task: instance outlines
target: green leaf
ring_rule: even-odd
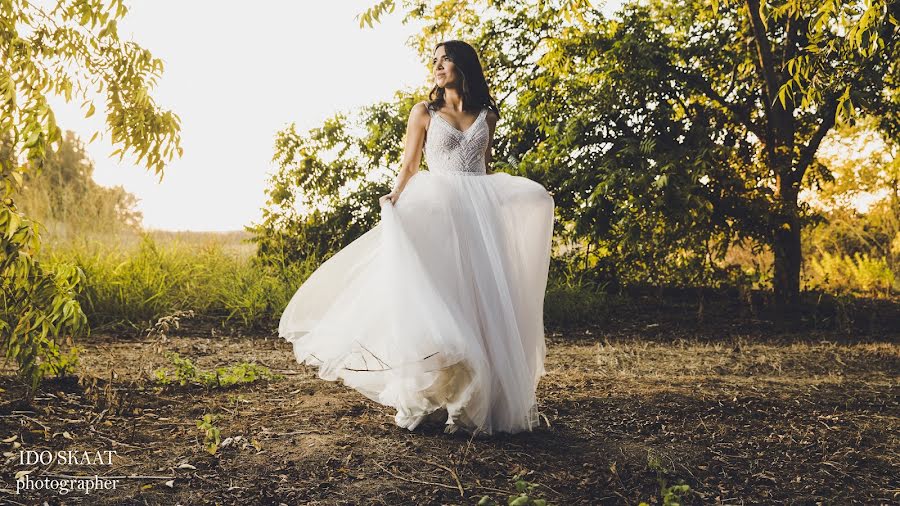
[[[7,225],[7,231],[5,235],[6,238],[10,239],[18,229],[21,222],[21,217],[18,213],[12,212],[9,217],[9,221]]]
[[[764,29],[768,30],[768,8],[767,4],[765,0],[761,0],[759,9],[758,13],[761,20],[763,24]]]
[[[517,497],[513,499],[508,502],[508,506],[527,506],[531,501],[527,495],[523,495]]]
[[[30,148],[35,145],[38,141],[41,134],[41,130],[36,130],[29,136],[24,145],[25,149]]]

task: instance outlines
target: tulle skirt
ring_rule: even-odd
[[[279,334],[291,342],[298,362],[317,366],[319,378],[332,381],[339,379],[375,402],[396,408],[395,423],[412,431],[424,415],[446,407],[448,422],[486,433],[530,431],[539,423],[535,391],[544,370],[545,354],[543,315],[553,224],[553,199],[541,185],[529,179],[502,173],[479,175],[419,172],[412,176],[396,203],[381,206],[381,222],[323,263],[296,292],[281,316]]]

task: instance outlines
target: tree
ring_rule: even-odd
[[[774,289],[778,301],[791,304],[798,302],[800,270],[802,260],[800,211],[798,196],[805,173],[814,161],[821,142],[839,119],[852,117],[856,102],[863,113],[883,118],[883,127],[896,134],[898,103],[896,95],[900,3],[881,0],[847,4],[837,0],[803,4],[796,0],[769,3],[764,0],[734,1],[723,3],[724,10],[713,0],[712,7],[722,21],[742,27],[740,32],[753,41],[748,60],[753,65],[731,82],[743,78],[750,85],[751,95],[732,98],[720,93],[711,85],[711,98],[733,113],[735,122],[757,135],[763,147],[762,159],[775,180],[775,197],[772,216],[772,244],[775,257]],[[713,62],[709,62],[707,69],[714,69]]]
[[[731,239],[753,238],[772,247],[775,257],[773,286],[776,298],[786,308],[799,302],[802,227],[810,213],[797,199],[806,172],[814,163],[821,141],[836,122],[856,112],[880,118],[882,130],[895,137],[898,131],[897,3],[880,0],[846,6],[834,0],[806,6],[793,0],[771,4],[754,0],[724,2],[697,0],[680,3],[655,0],[645,8],[631,2],[621,10],[622,23],[605,20],[588,2],[564,1],[525,6],[502,2],[472,0],[459,2],[404,2],[407,17],[427,21],[416,42],[422,51],[445,36],[464,38],[480,48],[489,75],[497,76],[501,96],[513,98],[511,121],[519,122],[500,132],[500,144],[508,143],[503,155],[515,158],[517,166],[542,166],[562,212],[579,235],[606,242],[616,255],[637,255],[649,260],[644,266],[665,265],[678,249],[692,251],[697,259],[708,245],[722,253]],[[394,2],[383,1],[362,15],[365,22],[393,9]],[[497,29],[515,25],[508,33]],[[480,16],[473,7],[485,7]]]
[[[311,130],[305,135],[298,133],[294,124],[276,134],[274,160],[278,167],[271,176],[266,191],[268,197],[262,222],[246,227],[257,246],[257,258],[265,264],[281,267],[312,258],[323,260],[347,245],[377,223],[379,218],[377,201],[379,197],[389,192],[402,157],[402,141],[409,112],[417,100],[413,97],[397,94],[401,105],[399,112],[394,104],[381,103],[365,108],[351,121],[345,114],[338,114],[324,122],[322,127]],[[363,127],[362,134],[354,131],[357,126]]]
[[[407,2],[408,16],[427,21],[416,41],[417,49],[430,53],[433,44],[445,38],[463,38],[478,49],[502,111],[494,148],[497,168],[540,181],[553,193],[558,213],[556,236],[574,244],[573,253],[582,250],[585,265],[607,280],[632,284],[710,284],[720,273],[713,259],[724,254],[732,235],[760,236],[758,221],[765,206],[763,193],[742,168],[753,161],[751,141],[726,131],[727,118],[686,86],[677,66],[680,56],[671,36],[646,8],[625,9],[622,22],[607,19],[587,2],[559,1],[539,3],[456,2],[452,9],[440,1],[433,8]],[[479,15],[470,7],[482,3],[488,8]]]
[[[0,339],[7,358],[17,361],[21,376],[29,381],[32,393],[43,373],[54,371],[61,360],[53,337],[82,328],[87,322],[74,296],[83,273],[75,267],[62,265],[51,271],[34,258],[40,245],[38,226],[18,209],[15,202],[26,173],[40,170],[51,145],[59,145],[62,135],[46,97],[51,93],[64,96],[67,101],[81,100],[87,117],[95,113],[94,94],[105,98],[106,128],[120,158],[129,153],[161,177],[166,163],[181,153],[179,117],[157,106],[149,93],[163,70],[163,64],[146,49],[118,37],[117,22],[128,12],[122,0],[60,0],[47,10],[26,0],[0,0],[0,138],[9,140],[9,154],[0,160],[0,325]]]

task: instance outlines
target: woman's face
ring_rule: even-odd
[[[435,80],[435,84],[439,87],[445,88],[449,84],[455,83],[457,79],[457,70],[450,56],[446,54],[444,45],[438,47],[434,54],[433,62],[433,71]]]

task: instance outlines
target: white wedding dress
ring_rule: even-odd
[[[319,377],[333,381],[338,378],[370,399],[396,409],[395,424],[413,430],[427,414],[446,407],[449,423],[483,433],[529,431],[539,424],[535,390],[543,373],[546,352],[542,313],[548,273],[555,202],[542,185],[526,178],[503,173],[485,174],[485,156],[489,132],[483,108],[474,123],[462,133],[432,110],[424,150],[428,170],[413,174],[396,203],[381,206],[381,222],[323,263],[296,292],[281,316],[279,334],[291,342],[298,362],[317,366]]]

